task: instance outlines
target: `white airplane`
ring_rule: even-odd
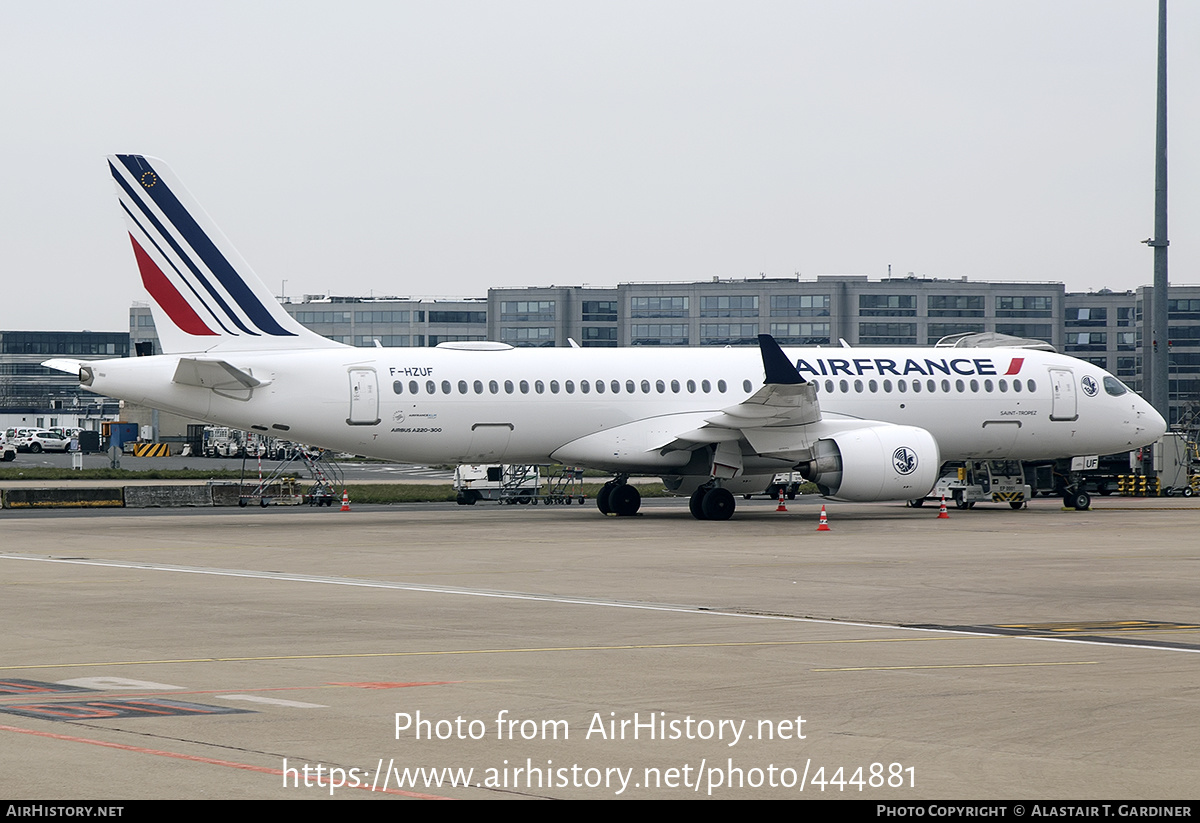
[[[164,162],[135,154],[108,158],[143,283],[150,295],[164,355],[94,361],[51,359],[45,365],[77,374],[91,391],[199,419],[344,451],[404,462],[568,464],[596,468],[616,475],[597,497],[598,508],[606,514],[633,515],[641,496],[626,480],[633,475],[660,475],[671,491],[691,495],[690,508],[697,519],[726,520],[734,513],[736,492],[761,491],[777,471],[799,470],[828,497],[852,502],[921,499],[935,484],[942,461],[970,459],[1044,460],[1127,450],[1154,442],[1167,426],[1147,402],[1100,368],[1061,354],[1027,348],[811,348],[782,350],[769,335],[760,335],[760,349],[519,349],[497,343],[450,343],[431,348],[358,348],[336,343],[303,327],[288,315]]]

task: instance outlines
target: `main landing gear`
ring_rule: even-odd
[[[597,507],[604,514],[611,514],[622,517],[635,515],[640,507],[641,499],[640,494],[634,486],[627,484],[628,476],[620,476],[604,484],[597,495]]]
[[[721,521],[730,519],[734,512],[736,504],[734,495],[727,489],[719,487],[707,486],[701,486],[694,491],[689,500],[689,508],[694,518],[701,520],[708,520]]]

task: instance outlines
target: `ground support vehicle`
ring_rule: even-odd
[[[944,497],[953,501],[955,506],[960,509],[973,508],[978,502],[1008,503],[1014,510],[1024,508],[1032,494],[1032,489],[1025,479],[1025,473],[1020,461],[992,461],[980,460],[944,465],[942,475],[926,499],[939,500]],[[922,506],[924,499],[911,501],[909,505]]]

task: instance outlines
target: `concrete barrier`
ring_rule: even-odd
[[[124,488],[124,506],[134,508],[161,507],[209,507],[213,505],[213,498],[211,487],[204,485],[175,485],[173,486],[128,486]]]
[[[3,508],[94,507],[124,507],[123,488],[115,488],[75,488],[11,489],[5,490],[3,494]]]

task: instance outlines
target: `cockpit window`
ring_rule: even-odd
[[[1117,379],[1111,376],[1107,376],[1103,378],[1103,384],[1106,392],[1112,396],[1120,396],[1130,391],[1127,387]]]

